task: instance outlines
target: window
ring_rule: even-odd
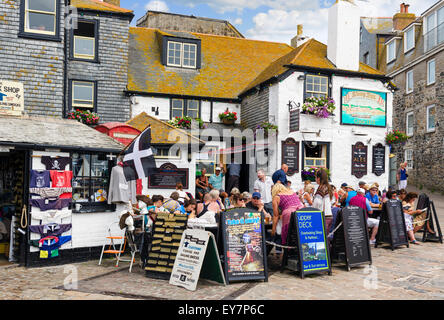
[[[388,44],[387,45],[387,63],[388,63],[396,59],[396,39]]]
[[[171,154],[170,155],[170,151],[171,147],[167,146],[155,146],[157,147],[152,147],[154,155],[155,158],[164,159],[180,159],[181,157],[180,149],[177,149],[175,155]]]
[[[198,100],[190,100],[176,99],[172,99],[171,104],[171,119],[174,119],[176,117],[181,117],[186,116],[190,117],[194,119],[200,117],[200,101]]]
[[[435,83],[435,59],[434,59],[427,62],[427,85]]]
[[[71,104],[72,109],[77,108],[95,109],[95,95],[96,87],[94,82],[79,81],[75,80],[72,82],[71,91],[72,95]]]
[[[59,20],[60,5],[59,0],[21,0],[20,9],[20,29],[19,36],[29,37],[34,38],[60,41],[59,36],[59,26],[60,18]]]
[[[407,94],[413,92],[413,85],[414,87],[413,78],[413,70],[406,72],[406,92]]]
[[[427,132],[434,132],[435,130],[436,113],[436,109],[435,105],[432,105],[427,107]]]
[[[86,212],[97,212],[111,210],[115,207],[107,204],[107,199],[109,187],[110,175],[110,170],[113,164],[107,158],[105,154],[90,154],[74,153],[72,155],[73,181],[72,185],[73,191],[73,208],[75,211]]]
[[[209,147],[205,146],[200,152],[196,154],[196,171],[201,171],[205,167],[207,174],[205,175],[209,176],[215,173],[215,171],[217,160],[217,155],[218,151],[217,147]]]
[[[79,21],[77,29],[73,30],[72,39],[72,58],[86,60],[96,60],[97,56],[97,48],[98,40],[97,42],[98,27],[97,29],[98,23],[97,21]]]
[[[329,80],[327,76],[306,75],[306,98],[309,97],[327,97],[328,95],[328,84]]]
[[[406,31],[405,30],[404,37],[404,52],[407,52],[415,47],[415,27],[413,26]]]
[[[186,68],[196,68],[197,52],[197,46],[196,44],[176,42],[174,41],[168,41],[167,62],[167,66],[174,66]]]
[[[410,112],[406,114],[406,132],[407,136],[412,136],[414,132],[413,121],[413,112]]]
[[[304,168],[309,167],[316,167],[320,168],[321,167],[326,168],[327,166],[327,145],[314,144],[309,142],[305,142],[307,143],[304,143]]]
[[[368,65],[369,65],[369,52],[368,52],[364,54],[364,63]]]
[[[426,22],[424,32],[425,32],[424,37],[424,50],[425,52],[431,49],[437,45],[444,42],[444,7],[439,8],[441,9],[435,11],[426,17],[425,20]]]
[[[360,27],[360,43],[362,43],[362,39],[363,31],[362,27]]]
[[[406,149],[405,152],[405,157],[407,164],[407,169],[413,169],[413,150],[411,149]]]

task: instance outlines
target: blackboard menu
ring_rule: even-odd
[[[244,208],[236,208],[224,212],[221,216],[221,221],[223,246],[225,277],[227,282],[247,280],[267,280],[268,276],[265,249],[265,237],[263,219],[263,215],[250,209]]]
[[[349,266],[353,266],[371,262],[371,254],[370,250],[366,219],[364,211],[362,208],[355,206],[348,206],[342,210],[342,219],[344,227],[344,234],[347,264]]]
[[[389,199],[383,206],[383,211],[380,220],[377,237],[376,238],[376,243],[375,247],[381,242],[388,242],[393,250],[396,247],[404,245],[410,246],[408,241],[404,215],[401,202],[398,200],[393,200]]]
[[[301,109],[297,108],[289,111],[289,132],[294,132],[299,131],[300,117],[300,110]]]
[[[385,171],[385,148],[386,147],[381,144],[376,144],[378,145],[373,146],[372,167],[372,171],[375,175],[379,176],[383,174]]]
[[[179,169],[173,164],[169,163],[166,163],[158,168],[154,168],[148,177],[148,188],[175,189],[178,182],[182,183],[184,189],[188,189],[189,179],[189,168]]]
[[[363,176],[367,174],[367,146],[365,146],[362,142],[358,142],[354,145],[352,145],[352,175],[353,175],[358,178],[362,178]]]
[[[282,141],[282,164],[284,163],[288,165],[288,171],[286,175],[291,176],[296,173],[299,172],[299,142],[297,142],[292,138],[288,138],[284,141]]]

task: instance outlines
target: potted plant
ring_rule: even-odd
[[[268,137],[268,135],[276,135],[278,131],[278,126],[273,124],[269,122],[263,122],[257,126],[254,134],[256,138],[256,134],[257,136],[258,132],[263,131],[264,133],[264,138]]]
[[[301,173],[302,179],[303,181],[308,180],[313,182],[316,181],[315,176],[316,173],[320,168],[316,167],[308,167],[304,169],[303,169]],[[323,169],[327,172],[327,175],[330,182],[330,170],[327,168],[322,168]]]
[[[320,118],[327,118],[332,115],[335,109],[335,102],[332,98],[322,97],[317,98],[316,96],[307,98],[302,107],[302,111],[301,113],[314,115]]]
[[[404,143],[406,142],[408,138],[406,134],[403,132],[399,130],[394,130],[387,133],[385,138],[386,144],[390,146],[393,144],[400,143]]]
[[[68,114],[67,118],[69,119],[73,119],[85,124],[90,125],[94,125],[98,124],[99,120],[99,117],[97,113],[90,112],[89,110],[84,111],[77,109],[76,110],[69,113]]]
[[[177,117],[167,122],[171,125],[177,128],[186,129],[191,129],[192,123],[192,121],[197,121],[200,129],[205,128],[205,126],[202,120],[199,118],[192,119],[192,118],[188,116],[185,116],[181,117]]]
[[[233,125],[237,119],[237,114],[236,112],[232,112],[227,108],[225,112],[221,113],[218,114],[219,118],[224,124],[229,125]]]

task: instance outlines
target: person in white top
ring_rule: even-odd
[[[272,202],[272,198],[271,191],[273,186],[273,182],[271,178],[271,177],[266,176],[265,172],[261,169],[257,171],[257,174],[258,178],[254,183],[254,192],[258,192],[261,194],[262,200],[265,204],[270,203]]]
[[[307,184],[304,189],[304,193],[302,195],[302,200],[306,208],[307,207],[311,207],[313,204],[314,186],[311,184]]]
[[[315,175],[316,179],[316,182],[319,186],[315,193],[312,207],[316,208],[324,212],[326,224],[326,229],[328,233],[329,231],[333,216],[331,208],[331,200],[334,196],[333,194],[333,190],[328,181],[328,176],[327,171],[321,168],[317,171]]]
[[[178,182],[177,184],[176,182],[176,190],[179,194],[179,196],[178,201],[183,205],[185,201],[186,200],[190,200],[186,193],[186,192],[183,191],[183,187],[182,183]]]

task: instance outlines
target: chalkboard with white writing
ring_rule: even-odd
[[[389,199],[383,206],[383,211],[380,220],[376,241],[375,248],[381,243],[389,243],[392,249],[404,245],[409,246],[406,228],[404,215],[401,202],[399,200],[395,200]]]

